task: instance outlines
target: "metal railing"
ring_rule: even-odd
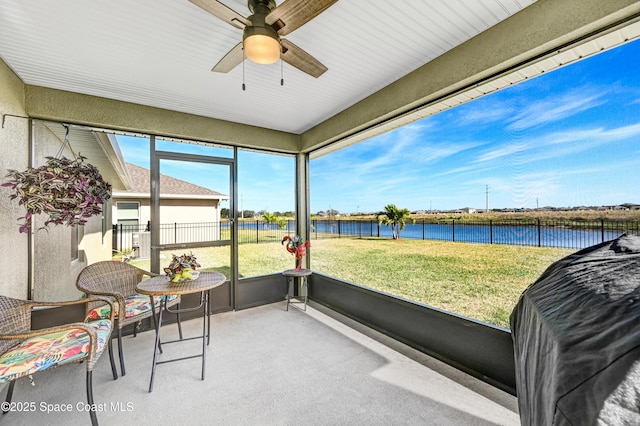
[[[613,239],[623,234],[640,234],[640,220],[619,221],[603,220],[590,221],[570,220],[484,220],[467,221],[422,219],[413,223],[407,223],[399,236],[404,239],[451,241],[484,244],[499,244],[580,249]],[[231,228],[228,221],[219,222],[160,224],[160,244],[169,244],[225,240],[230,239]],[[391,238],[391,229],[373,220],[312,220],[309,238],[314,239],[352,237],[363,238],[370,237]],[[254,244],[272,242],[280,242],[285,235],[293,235],[296,231],[296,220],[289,220],[280,226],[259,220],[239,220],[238,225],[238,244]],[[113,225],[113,248],[124,253],[146,242],[149,226],[145,226]]]
[[[212,241],[229,240],[231,235],[231,231],[228,220],[220,222],[182,223],[174,223],[160,224],[160,244],[174,244]],[[135,248],[147,254],[150,247],[150,239],[149,224],[143,225],[120,225],[113,225],[112,246],[114,250],[125,253],[130,251]],[[143,254],[142,257],[148,257]]]
[[[420,219],[414,223],[407,223],[399,236],[404,239],[433,240],[488,244],[498,244],[581,249],[606,241],[614,239],[623,234],[640,234],[640,220],[616,221],[601,220],[591,221],[569,220],[481,220],[469,221]],[[375,221],[341,220],[314,220],[312,224],[312,238],[370,237],[391,238],[390,228]]]

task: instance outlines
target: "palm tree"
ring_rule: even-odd
[[[286,227],[287,223],[287,222],[286,218],[279,216],[276,215],[276,213],[270,213],[266,211],[265,211],[262,216],[264,221],[265,221],[265,225],[275,225],[279,228],[282,229]]]
[[[392,238],[395,240],[400,238],[400,230],[404,229],[407,220],[414,221],[409,217],[410,213],[409,209],[399,209],[395,204],[387,204],[383,212],[379,212],[376,216],[378,220],[379,224],[384,224],[390,227],[392,232]]]
[[[270,213],[266,211],[263,214],[263,220],[264,220],[266,224],[275,224],[277,221],[277,217],[275,213]]]

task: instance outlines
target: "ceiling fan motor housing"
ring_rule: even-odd
[[[281,50],[280,39],[275,29],[270,25],[265,22],[266,15],[276,6],[274,0],[249,0],[249,7],[253,14],[247,18],[252,24],[245,27],[243,31],[243,44],[246,56],[255,63],[268,64],[273,63],[279,59]],[[250,37],[254,37],[251,44],[247,41]]]
[[[243,41],[250,36],[258,34],[267,36],[275,39],[279,41],[279,37],[276,31],[269,25],[265,21],[266,16],[276,7],[275,0],[248,0],[248,7],[253,14],[247,18],[251,23],[251,26],[246,26],[243,32]]]
[[[266,15],[276,7],[275,0],[248,0],[248,9],[253,13],[261,13]],[[267,11],[259,10],[264,7]]]
[[[232,26],[243,31],[242,41],[238,43],[211,69],[215,72],[226,73],[243,63],[247,59],[258,64],[271,64],[280,60],[315,78],[319,77],[328,69],[322,63],[289,40],[280,37],[285,37],[314,18],[339,0],[292,0],[280,1],[278,6],[275,0],[247,0],[247,5],[252,14],[247,18],[232,9],[219,0],[189,0],[190,2]]]

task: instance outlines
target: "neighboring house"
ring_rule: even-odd
[[[469,214],[473,214],[477,213],[477,209],[469,207],[466,207],[459,210],[463,213]]]
[[[228,200],[229,196],[195,184],[166,175],[160,174],[160,208],[161,240],[168,237],[163,236],[162,228],[177,227],[177,237],[175,232],[167,233],[173,240],[162,242],[167,243],[194,241],[216,240],[220,239],[220,218],[221,204],[223,200]],[[149,231],[148,224],[151,219],[150,170],[135,165],[130,163],[126,163],[126,168],[131,188],[124,190],[114,190],[112,194],[112,224],[120,226],[123,232],[118,232],[115,238],[114,248],[128,248],[132,246],[131,232],[144,231]],[[187,228],[191,230],[199,228],[208,232],[187,232]],[[146,246],[144,252],[148,253]]]

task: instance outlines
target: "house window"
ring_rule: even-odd
[[[139,214],[140,206],[138,202],[117,202],[117,224],[120,225],[132,227],[137,227],[139,224]]]

